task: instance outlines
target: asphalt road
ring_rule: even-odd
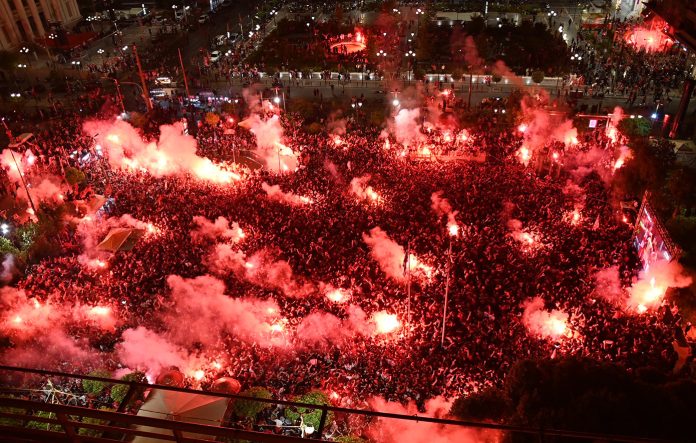
[[[252,26],[252,20],[258,4],[261,3],[257,0],[249,1],[236,1],[231,5],[227,7],[223,7],[221,11],[210,16],[212,21],[201,25],[196,23],[196,28],[189,33],[188,44],[182,50],[182,55],[189,64],[196,64],[191,62],[198,56],[201,48],[208,48],[211,40],[216,36],[228,32],[239,33],[243,29],[245,33],[248,33]],[[196,17],[190,17],[189,20],[196,20]]]

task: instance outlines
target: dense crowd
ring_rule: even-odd
[[[656,49],[637,46],[629,41],[632,30],[638,29],[642,25],[634,21],[628,21],[623,23],[617,23],[612,33],[600,34],[596,36],[597,41],[593,41],[590,36],[581,34],[570,50],[579,59],[574,59],[579,72],[582,76],[581,86],[593,94],[613,94],[626,96],[628,105],[664,104],[679,96],[684,79],[688,76],[693,66],[693,59],[678,45],[672,45],[671,41]],[[611,52],[607,53],[605,47],[608,39],[612,39]],[[657,36],[660,31],[654,31]]]
[[[90,268],[79,260],[82,247],[77,231],[67,225],[60,235],[61,253],[30,267],[15,284],[40,300],[56,295],[64,304],[91,303],[114,306],[120,321],[116,333],[99,333],[87,327],[71,326],[71,335],[87,338],[96,357],[84,367],[60,367],[85,372],[101,366],[117,369],[113,351],[124,329],[141,325],[158,330],[158,313],[170,304],[166,281],[169,274],[190,278],[211,273],[205,260],[213,243],[192,240],[194,214],[213,220],[223,215],[249,233],[240,247],[248,253],[266,249],[289,263],[296,279],[350,290],[353,302],[369,313],[384,310],[396,313],[403,327],[392,335],[358,336],[348,344],[320,344],[283,349],[265,348],[230,335],[225,339],[226,363],[216,374],[206,375],[203,385],[224,374],[238,379],[243,386],[265,385],[281,396],[319,388],[339,393],[343,405],[355,405],[374,395],[397,401],[415,400],[422,408],[424,401],[440,394],[450,398],[499,383],[516,360],[573,355],[616,362],[628,368],[650,366],[669,370],[677,359],[671,345],[678,320],[667,314],[625,315],[599,293],[594,276],[597,271],[617,265],[624,285],[628,285],[638,269],[629,226],[621,221],[598,174],[585,175],[569,192],[568,171],[551,174],[522,165],[515,154],[522,143],[518,133],[483,121],[469,133],[467,153],[474,147],[487,155],[486,162],[414,160],[402,155],[395,140],[387,150],[378,128],[368,129],[350,123],[340,142],[324,133],[312,136],[304,131],[295,116],[283,117],[287,144],[301,154],[298,171],[277,176],[263,170],[247,171],[242,181],[227,185],[210,184],[187,176],[155,177],[143,172],[111,171],[97,156],[85,164],[82,153],[93,152],[92,139],[81,132],[81,116],[54,122],[36,134],[37,162],[59,174],[69,165],[85,169],[88,181],[66,199],[89,199],[94,193],[113,198],[112,218],[127,214],[157,226],[159,235],[139,241],[132,251],[119,251],[108,258],[108,270]],[[410,286],[386,276],[372,257],[361,235],[378,226],[436,270],[431,279],[412,278]],[[228,274],[223,276],[230,297],[254,296],[276,300],[291,329],[317,309],[344,317],[345,310],[316,289],[299,298]],[[568,313],[570,334],[555,340],[532,335],[521,322],[522,302],[540,295],[548,307]],[[246,149],[253,150],[254,136],[240,127],[233,132],[203,126],[198,132],[198,155],[225,162]],[[439,190],[450,201],[462,234],[456,238],[449,237],[445,221],[431,210],[431,195]],[[310,206],[294,206],[269,200],[261,189],[262,182],[279,185],[283,190],[312,198]],[[381,202],[368,204],[349,193],[349,181],[368,174]],[[439,347],[449,242],[453,241],[449,301],[444,347]],[[538,238],[534,248],[527,250],[511,235],[507,219],[518,219]],[[575,149],[580,151],[608,143],[601,131],[584,134]],[[581,220],[574,225],[565,216],[581,203]],[[429,146],[444,144],[440,135],[429,135]],[[12,361],[12,349],[5,349],[3,361]]]

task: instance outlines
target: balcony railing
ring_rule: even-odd
[[[0,441],[83,442],[105,443],[131,441],[136,437],[153,438],[157,440],[192,443],[211,441],[245,441],[266,443],[301,442],[309,439],[293,435],[277,434],[245,429],[225,419],[216,426],[190,422],[174,417],[166,419],[140,416],[127,412],[127,406],[138,392],[157,390],[170,391],[263,403],[273,406],[281,405],[287,408],[302,408],[306,411],[322,411],[319,427],[311,436],[314,441],[330,441],[324,432],[330,412],[336,417],[352,415],[360,416],[367,420],[404,420],[447,427],[525,435],[535,441],[592,441],[638,443],[658,443],[666,440],[661,440],[614,435],[601,435],[591,433],[434,418],[425,416],[407,415],[269,399],[254,398],[231,394],[204,391],[50,371],[4,366],[0,366]],[[67,404],[47,402],[32,397],[32,393],[46,392],[39,387],[51,381],[57,385],[68,380],[90,380],[112,385],[128,385],[128,391],[115,412]]]

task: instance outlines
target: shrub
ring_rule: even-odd
[[[304,421],[305,425],[315,427],[313,428],[318,429],[321,420],[322,410],[318,408],[314,409],[301,407],[295,408],[288,408],[285,413],[286,417],[294,422],[302,416]],[[303,403],[315,405],[328,405],[330,404],[328,396],[324,392],[317,390],[313,390],[293,400],[299,403]],[[329,426],[333,422],[334,416],[333,412],[329,411],[326,420],[325,426]]]
[[[498,83],[502,80],[502,76],[499,74],[493,74],[492,77],[493,82]]]
[[[62,432],[63,428],[60,424],[48,423],[41,421],[29,421],[26,426],[27,428],[34,429],[47,430],[57,432]],[[41,418],[52,419],[56,420],[56,416],[52,412],[44,411],[39,411],[34,414],[35,417]]]
[[[95,380],[83,379],[82,382],[83,389],[88,393],[96,396],[101,394],[108,385],[104,382]],[[95,377],[110,378],[111,376],[111,372],[104,370],[97,370],[89,373],[86,375]]]
[[[254,418],[259,413],[270,406],[270,404],[251,400],[237,399],[233,405],[235,416],[246,418]],[[271,399],[272,395],[268,389],[264,387],[255,386],[240,392],[240,396],[264,399]]]
[[[102,431],[94,429],[88,428],[79,428],[78,435],[90,437],[102,437]],[[108,424],[108,420],[101,419],[89,417],[82,417],[82,423],[88,424],[103,425]],[[113,409],[106,407],[102,407],[98,410],[105,411],[113,411]]]

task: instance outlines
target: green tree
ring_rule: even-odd
[[[19,241],[20,249],[25,250],[29,249],[33,245],[34,241],[39,234],[39,224],[34,222],[29,222],[17,228],[16,235]]]
[[[262,411],[270,407],[270,403],[254,401],[252,400],[237,399],[234,403],[233,407],[235,415],[239,417],[253,419]],[[255,386],[240,392],[240,396],[264,399],[272,399],[272,394],[266,387]]]
[[[683,208],[687,209],[687,214],[691,214],[691,210],[696,206],[696,169],[686,166],[680,166],[670,171],[667,181],[667,188],[674,204],[674,216],[678,215]]]
[[[531,78],[534,83],[539,84],[544,80],[545,76],[544,77],[544,72],[540,70],[534,70],[536,71],[532,72]]]
[[[619,130],[625,135],[629,137],[644,137],[648,136],[651,130],[651,124],[649,120],[644,118],[625,118],[621,120],[618,126]]]
[[[321,420],[322,410],[318,408],[312,408],[298,407],[296,408],[288,408],[285,414],[287,418],[293,421],[298,420],[302,415],[305,425],[315,427],[313,428],[318,429]],[[330,403],[328,396],[323,392],[318,390],[314,390],[294,399],[295,402],[308,404],[328,406]],[[334,415],[332,411],[329,410],[326,421],[325,426],[329,426],[334,421]]]
[[[124,400],[130,386],[129,384],[115,384],[111,387],[110,396],[113,401],[120,403]],[[120,379],[123,381],[130,382],[147,383],[146,375],[142,372],[136,371],[125,375]],[[131,403],[132,403],[141,398],[144,392],[143,387],[137,387],[135,395],[131,399]]]
[[[65,178],[68,184],[74,186],[82,183],[86,179],[84,172],[74,167],[67,167],[65,171]]]
[[[102,381],[95,380],[83,379],[82,382],[83,389],[89,394],[97,396],[101,394],[104,390],[109,385]],[[89,376],[105,378],[110,378],[112,374],[110,371],[104,370],[96,370],[86,374]]]
[[[537,428],[541,427],[598,433],[681,441],[690,441],[694,435],[693,422],[688,418],[696,406],[696,381],[683,379],[672,379],[667,375],[653,368],[643,368],[630,373],[618,365],[593,360],[569,358],[560,360],[522,361],[515,364],[506,378],[503,389],[490,388],[490,399],[485,402],[459,400],[457,408],[451,412],[460,419],[472,419],[473,415],[511,424]],[[472,407],[476,405],[489,405],[490,409],[486,411]],[[509,404],[510,408],[499,408],[503,404]]]
[[[450,413],[457,417],[466,417],[470,419],[481,421],[488,420],[495,420],[508,415],[510,411],[510,404],[506,395],[499,389],[490,388],[470,395],[465,397],[461,397],[455,400],[452,406]]]

